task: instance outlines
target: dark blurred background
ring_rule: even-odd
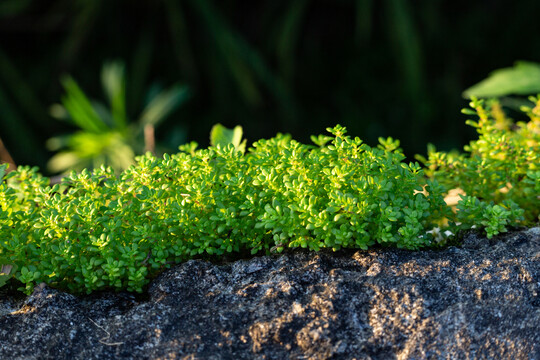
[[[468,103],[461,95],[465,89],[485,78],[494,69],[511,66],[516,60],[540,61],[540,1],[481,0],[477,1],[435,0],[287,0],[255,1],[177,0],[136,1],[106,0],[0,0],[0,136],[17,164],[37,165],[46,173],[46,164],[52,153],[45,146],[46,139],[59,134],[73,132],[75,128],[50,116],[50,105],[60,102],[64,90],[59,80],[63,74],[71,75],[90,98],[102,99],[100,72],[105,61],[120,60],[125,63],[127,83],[127,114],[134,116],[141,109],[147,89],[156,82],[166,87],[176,83],[188,85],[192,96],[156,128],[156,141],[174,153],[181,143],[194,140],[206,147],[211,126],[218,122],[228,127],[241,125],[249,144],[258,139],[272,137],[278,132],[289,133],[298,141],[309,142],[309,135],[324,133],[326,128],[338,123],[347,127],[350,135],[358,136],[372,146],[380,135],[399,138],[407,156],[425,152],[428,141],[442,150],[459,149],[476,135],[464,123],[466,117],[459,112]]]

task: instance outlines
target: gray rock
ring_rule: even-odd
[[[5,296],[0,302],[0,359],[540,359],[540,227],[509,233],[490,240],[473,234],[467,235],[462,245],[441,251],[411,251],[388,249],[309,252],[298,250],[278,256],[267,256],[218,265],[200,260],[189,261],[164,272],[152,282],[146,299],[126,293],[106,293],[78,297],[44,286],[37,287],[31,296],[20,299]]]

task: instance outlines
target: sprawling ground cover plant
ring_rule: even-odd
[[[141,291],[151,278],[167,267],[195,256],[240,253],[280,252],[287,248],[301,247],[316,250],[323,248],[367,248],[376,244],[412,249],[439,245],[428,231],[445,220],[452,229],[477,225],[487,228],[489,237],[505,229],[505,225],[536,220],[538,209],[538,119],[532,110],[533,124],[521,125],[516,135],[499,134],[479,107],[481,138],[471,145],[472,155],[455,158],[431,151],[428,162],[428,178],[417,163],[406,164],[397,140],[383,138],[375,149],[348,135],[342,126],[327,129],[332,136],[311,137],[315,145],[300,144],[286,135],[256,142],[245,152],[237,135],[232,137],[234,144],[213,146],[198,151],[195,143],[180,146],[180,153],[157,158],[149,154],[139,157],[136,164],[117,176],[109,167],[73,174],[53,186],[33,168],[23,167],[6,175],[0,186],[0,262],[13,277],[26,286],[20,289],[30,293],[35,284],[42,282],[76,293],[110,289]],[[456,180],[467,194],[454,214],[443,198],[447,190],[455,185]],[[501,192],[499,170],[508,175],[504,179],[508,191]],[[502,140],[515,139],[508,145]],[[493,196],[494,189],[502,194]]]
[[[505,114],[497,100],[486,101],[473,98],[470,106],[475,110],[467,110],[463,112],[480,117],[477,121],[467,120],[468,124],[476,128],[480,138],[470,143],[462,154],[437,152],[433,146],[429,146],[428,159],[418,157],[427,167],[426,173],[441,184],[445,190],[460,189],[465,195],[458,204],[455,216],[450,217],[458,224],[460,229],[467,229],[474,225],[484,227],[489,237],[506,230],[506,225],[512,224],[516,219],[522,219],[526,225],[539,221],[540,210],[540,97],[530,97],[531,102],[535,104],[534,108],[527,107],[521,108],[529,117],[531,121],[514,123]]]

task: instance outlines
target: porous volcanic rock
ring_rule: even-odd
[[[313,252],[299,250],[277,256],[267,256],[218,265],[200,260],[192,260],[169,269],[153,281],[145,299],[126,293],[106,293],[78,297],[44,286],[38,286],[31,296],[20,299],[5,297],[0,300],[0,359],[385,359],[540,359],[540,227],[500,235],[490,240],[474,234],[467,234],[462,245],[439,251],[410,251],[391,249],[329,251]]]

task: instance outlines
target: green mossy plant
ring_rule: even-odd
[[[404,163],[398,140],[383,138],[375,149],[347,135],[344,127],[328,128],[331,136],[321,135],[311,137],[315,145],[304,145],[281,133],[272,139],[256,141],[245,153],[237,133],[227,133],[233,143],[225,145],[214,139],[215,146],[200,150],[195,143],[180,146],[181,153],[156,158],[149,153],[137,158],[137,163],[118,175],[109,167],[72,174],[53,186],[33,168],[23,167],[4,176],[0,185],[0,264],[10,266],[10,275],[25,286],[20,289],[30,294],[35,284],[42,282],[78,294],[110,289],[141,292],[150,279],[172,265],[197,256],[222,256],[233,253],[278,253],[287,248],[331,249],[352,248],[366,249],[376,245],[412,249],[444,246],[429,230],[444,224],[453,232],[474,226],[486,229],[489,237],[506,230],[507,225],[530,224],[538,219],[538,106],[530,111],[531,123],[519,124],[516,132],[500,131],[480,102],[473,102],[481,120],[471,124],[478,127],[481,137],[468,147],[469,155],[452,156],[430,150],[426,173],[418,163]],[[459,203],[455,214],[444,200],[444,195],[458,184],[467,194]],[[502,183],[509,189],[505,192],[499,191]]]

